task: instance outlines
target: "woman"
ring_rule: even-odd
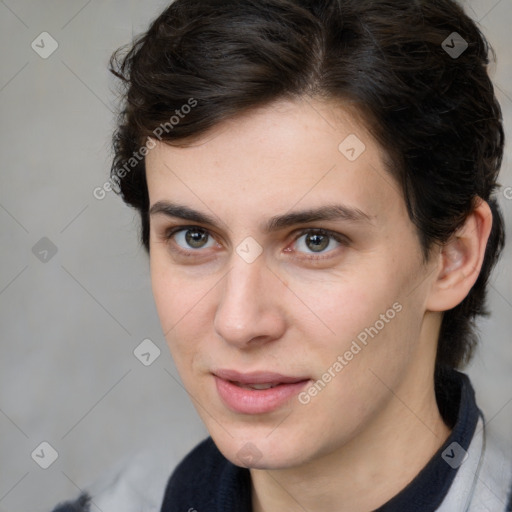
[[[494,196],[503,150],[502,116],[487,71],[489,47],[474,23],[453,0],[328,0],[198,1],[176,0],[127,51],[114,54],[110,68],[125,86],[123,109],[114,138],[115,152],[111,180],[124,199],[141,214],[141,239],[149,254],[154,297],[165,336],[181,378],[211,436],[191,451],[172,473],[162,494],[160,511],[272,512],[278,510],[327,512],[511,510],[512,461],[500,451],[488,433],[468,377],[458,371],[469,360],[477,339],[472,322],[484,309],[487,280],[504,242],[503,220]],[[61,506],[57,511],[89,510],[95,497],[84,493],[76,503]]]

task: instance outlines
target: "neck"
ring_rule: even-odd
[[[312,510],[316,512],[366,512],[380,507],[407,486],[428,462],[449,436],[450,430],[444,423],[436,403],[432,372],[426,372],[423,378],[403,379],[401,387],[390,391],[392,395],[386,408],[362,431],[344,445],[299,467],[274,470],[259,470],[251,469],[253,512],[271,512],[277,510],[297,511]]]

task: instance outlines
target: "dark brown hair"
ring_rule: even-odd
[[[223,120],[279,99],[292,99],[307,95],[318,98],[351,101],[365,117],[369,129],[390,158],[389,172],[401,187],[410,217],[417,229],[425,259],[434,243],[444,244],[464,222],[479,197],[489,202],[494,219],[480,276],[466,298],[456,307],[444,313],[439,340],[436,368],[458,367],[468,361],[477,340],[474,317],[485,314],[486,282],[504,244],[503,218],[493,194],[502,158],[504,140],[501,113],[487,69],[492,50],[475,24],[453,0],[260,0],[175,0],[130,47],[117,50],[111,58],[110,69],[121,81],[123,103],[113,140],[114,154],[111,176],[125,202],[139,210],[142,223],[141,240],[149,252],[148,196],[143,158],[133,159],[151,136],[177,146],[198,137]]]

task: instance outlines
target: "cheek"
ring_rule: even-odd
[[[422,315],[420,306],[413,303],[414,299],[404,295],[400,288],[389,283],[381,283],[379,286],[375,285],[369,293],[355,289],[350,301],[341,296],[336,297],[339,314],[331,316],[336,334],[329,347],[324,344],[322,361],[324,372],[330,370],[337,375],[333,380],[334,384],[325,397],[334,409],[341,404],[353,411],[356,417],[363,416],[388,394],[388,386],[393,389],[402,378],[414,357],[420,337]]]
[[[175,361],[188,357],[193,353],[200,338],[198,334],[208,323],[206,316],[206,309],[207,299],[206,292],[213,284],[207,287],[202,279],[190,279],[173,270],[166,260],[164,255],[160,255],[155,252],[151,255],[151,280],[154,299],[163,332]]]
[[[311,330],[315,329],[318,334],[322,334],[325,346],[332,346],[334,339],[338,349],[347,344],[365,329],[370,327],[380,320],[380,315],[391,309],[390,317],[396,312],[392,308],[393,304],[399,299],[396,284],[390,283],[388,279],[377,279],[366,270],[358,273],[354,272],[329,276],[321,280],[307,281],[294,280],[291,286],[295,295],[300,299],[301,304],[297,304],[296,319],[311,317]],[[308,306],[307,316],[304,316],[304,304]],[[322,343],[322,339],[317,335],[315,342]]]
[[[377,379],[370,369],[386,381],[394,382],[411,357],[415,344],[410,341],[418,339],[421,322],[420,308],[411,303],[411,297],[407,297],[402,283],[396,276],[400,275],[388,263],[386,272],[375,263],[373,266],[365,266],[365,271],[333,277],[329,282],[320,283],[315,287],[295,284],[294,290],[305,303],[310,304],[315,316],[308,314],[313,320],[307,324],[297,316],[298,325],[302,325],[304,337],[308,341],[309,349],[315,361],[316,378],[337,382],[331,388],[335,402],[343,395],[341,402],[357,409],[366,403],[365,396],[370,402]]]

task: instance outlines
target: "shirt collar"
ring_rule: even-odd
[[[439,507],[449,490],[460,466],[464,460],[475,431],[480,412],[476,404],[474,391],[468,377],[465,374],[452,370],[443,372],[436,389],[439,408],[444,419],[448,425],[453,426],[452,432],[448,438],[417,476],[396,496],[374,512],[433,512]]]

